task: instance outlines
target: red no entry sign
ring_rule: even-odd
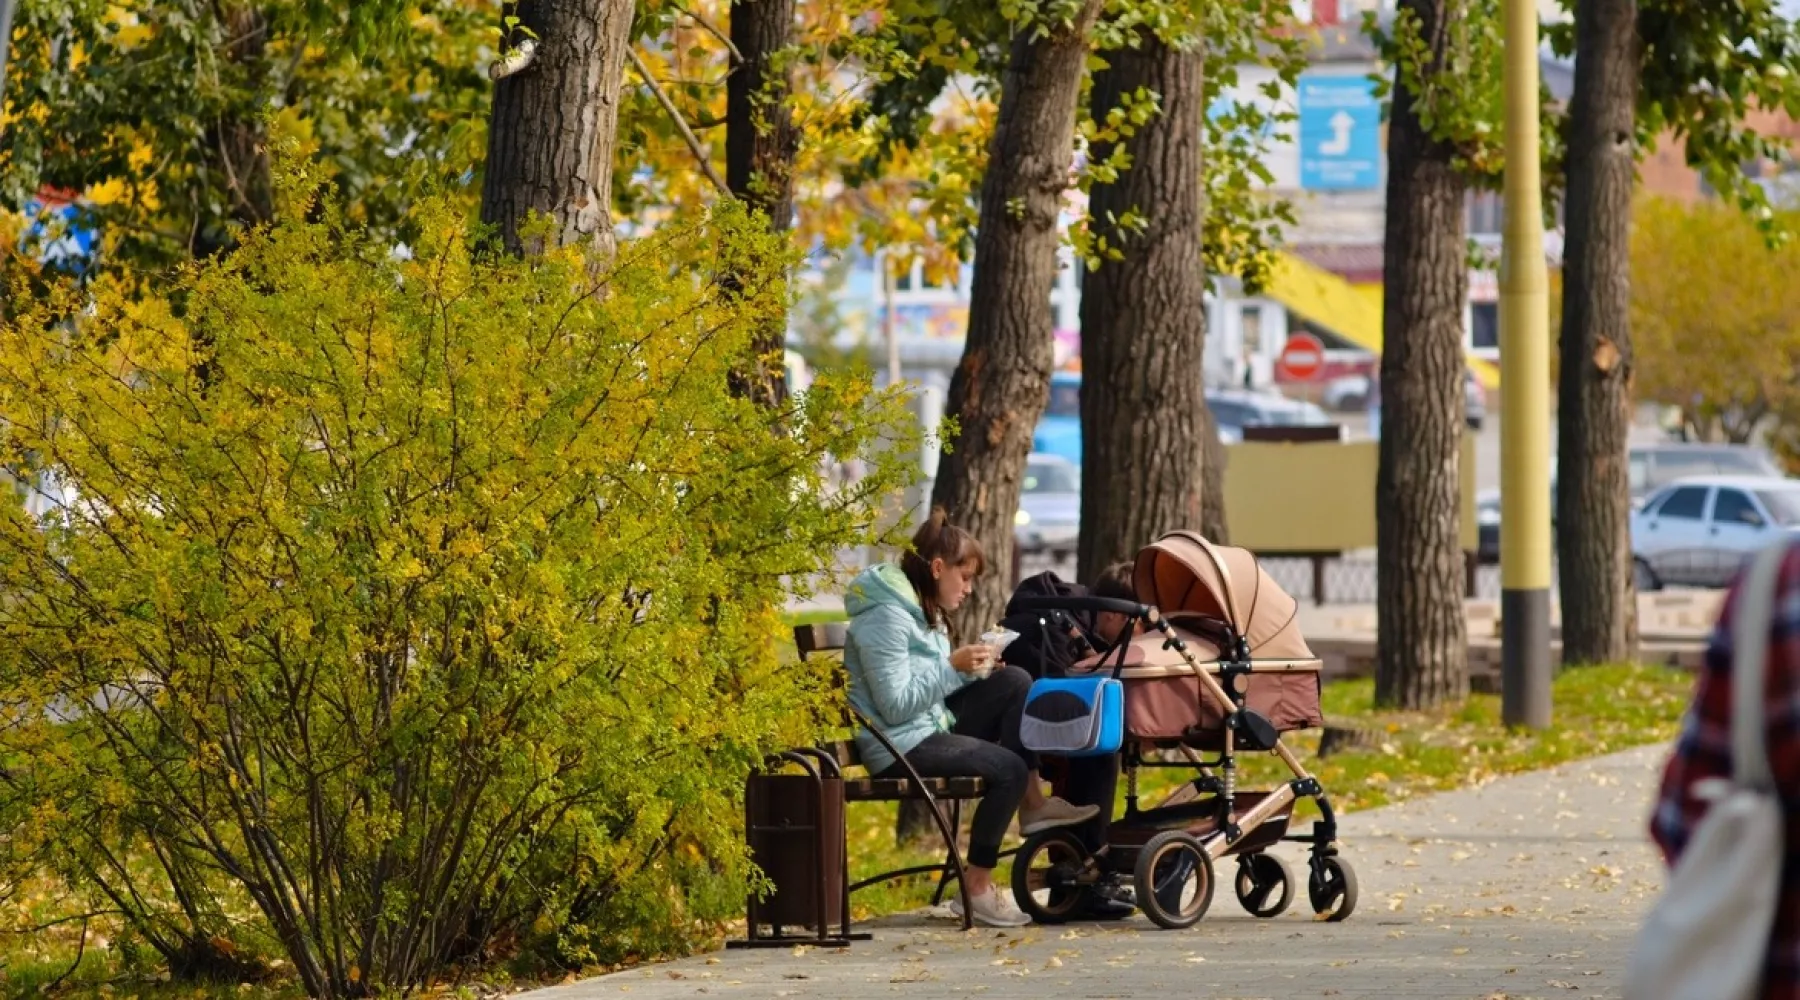
[[[1301,333],[1290,336],[1283,347],[1277,363],[1279,372],[1284,379],[1294,381],[1310,381],[1320,374],[1324,366],[1324,348],[1322,342],[1312,334]]]

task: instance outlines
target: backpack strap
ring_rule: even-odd
[[[1785,539],[1760,551],[1752,561],[1739,590],[1732,625],[1732,707],[1731,738],[1734,784],[1761,791],[1773,788],[1765,743],[1767,708],[1765,697],[1767,648],[1776,610],[1778,577],[1789,550],[1789,541]]]

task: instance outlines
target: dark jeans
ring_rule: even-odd
[[[1073,758],[1050,757],[1044,760],[1045,777],[1051,781],[1054,793],[1076,806],[1097,805],[1100,811],[1093,819],[1070,829],[1092,851],[1099,851],[1105,844],[1114,807],[1121,761],[1119,753],[1101,756]]]
[[[1032,682],[1032,674],[1017,665],[1009,665],[991,675],[988,679],[967,686],[946,699],[946,703],[957,719],[954,732],[997,742],[1024,757],[1031,769],[1052,772],[1054,792],[1076,806],[1096,805],[1100,810],[1094,818],[1070,830],[1091,850],[1097,851],[1104,845],[1114,805],[1120,764],[1119,754],[1078,758],[1054,757],[1044,761],[1020,744],[1019,731],[1025,701]]]
[[[1040,762],[1037,755],[1023,746],[1020,740],[1020,730],[1025,703],[1033,681],[1029,673],[1017,666],[999,665],[987,678],[968,685],[946,697],[945,704],[955,718],[953,733],[996,743],[1018,755],[1030,770],[1038,770]]]
[[[997,868],[1002,841],[1025,795],[1029,773],[1038,767],[1038,757],[1019,743],[1019,725],[1032,678],[1016,666],[1006,666],[952,694],[945,703],[957,720],[951,733],[935,733],[905,754],[906,761],[923,777],[981,777],[986,789],[974,812],[967,861],[972,867]],[[906,777],[905,768],[897,762],[878,776],[885,778]]]

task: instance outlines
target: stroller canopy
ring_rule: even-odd
[[[1183,618],[1198,615],[1232,624],[1248,643],[1253,659],[1312,659],[1312,655],[1297,624],[1297,602],[1272,581],[1249,550],[1213,544],[1195,532],[1179,531],[1169,533],[1139,552],[1134,566],[1134,584],[1138,600],[1154,606],[1177,627]]]

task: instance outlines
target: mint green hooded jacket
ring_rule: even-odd
[[[950,731],[954,719],[944,703],[946,696],[967,684],[970,678],[951,667],[949,638],[943,631],[929,627],[916,593],[898,565],[884,563],[865,570],[853,580],[844,600],[850,618],[844,661],[850,679],[849,698],[851,705],[905,754],[934,733]],[[872,735],[859,727],[856,738],[861,757],[871,774],[879,773],[896,762]]]

